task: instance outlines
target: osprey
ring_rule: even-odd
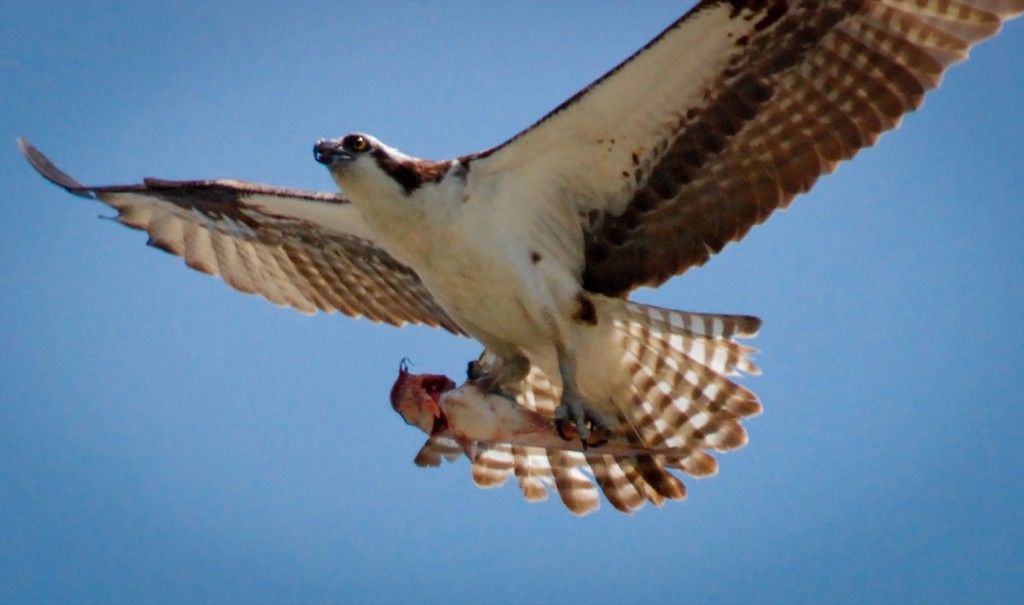
[[[315,142],[314,158],[327,167],[343,194],[302,191],[229,180],[183,181],[148,179],[137,185],[85,186],[63,172],[31,145],[19,140],[26,157],[44,177],[75,194],[115,207],[120,223],[149,233],[149,244],[183,257],[190,268],[220,276],[233,287],[306,312],[335,311],[398,325],[418,322],[472,337],[484,344],[486,361],[473,378],[485,391],[512,394],[526,407],[542,407],[551,399],[558,430],[597,447],[603,434],[626,438],[637,448],[672,448],[673,461],[645,454],[614,461],[592,456],[585,460],[610,501],[623,511],[685,495],[682,485],[666,466],[697,475],[714,473],[714,460],[704,451],[737,448],[747,440],[739,420],[761,411],[757,397],[729,377],[758,370],[737,338],[755,335],[760,322],[754,317],[684,313],[627,302],[628,293],[640,286],[653,286],[704,262],[865,147],[919,106],[950,65],[966,58],[970,46],[997,33],[1003,20],[1024,12],[1024,0],[912,0],[748,1],[704,0],[628,59],[512,139],[491,149],[444,161],[421,160],[401,153],[366,133]],[[530,448],[510,448],[481,466],[498,474],[514,472],[526,489],[535,474],[553,478],[566,504],[580,484],[579,465],[552,449],[542,464]],[[574,501],[573,511],[586,512],[592,503]]]

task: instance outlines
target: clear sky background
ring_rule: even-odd
[[[4,2],[0,13],[0,601],[18,603],[681,603],[1024,602],[1024,24],[1019,21],[979,48],[905,124],[708,264],[639,299],[686,310],[756,314],[766,321],[757,345],[764,376],[745,381],[762,397],[766,412],[748,423],[749,446],[722,457],[718,477],[688,481],[689,499],[625,517],[609,507],[578,520],[555,499],[526,504],[514,484],[486,492],[473,486],[466,461],[427,471],[411,464],[424,437],[390,410],[387,395],[402,357],[411,357],[417,369],[459,376],[479,346],[431,328],[394,328],[339,316],[305,316],[238,292],[145,245],[145,235],[96,218],[113,212],[46,184],[19,156],[14,137],[25,136],[85,184],[127,183],[142,178],[237,178],[327,191],[334,185],[310,152],[314,139],[363,130],[420,158],[445,158],[491,146],[514,134],[645,43],[686,9],[689,3],[198,4]]]

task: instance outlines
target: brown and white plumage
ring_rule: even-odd
[[[148,244],[183,258],[190,268],[219,277],[241,292],[261,295],[276,304],[293,307],[305,313],[336,312],[399,326],[409,323],[443,327],[456,334],[463,333],[437,305],[413,271],[396,261],[372,242],[372,236],[353,207],[339,194],[296,190],[231,180],[179,181],[147,179],[140,185],[85,187],[57,168],[27,141],[18,140],[25,157],[44,177],[74,194],[101,201],[118,211],[117,222],[149,233]]]
[[[398,389],[410,376],[402,371],[392,393],[392,404],[401,414],[396,398],[417,403],[430,388],[443,392],[440,405],[446,414],[443,425],[403,417],[430,435],[414,461],[420,466],[439,466],[442,458],[453,462],[465,452],[472,462],[473,481],[481,487],[499,487],[515,476],[525,499],[531,503],[548,500],[548,489],[554,489],[567,509],[580,516],[598,510],[600,491],[614,508],[628,514],[650,502],[660,507],[667,500],[683,500],[687,490],[673,471],[700,477],[715,475],[719,466],[708,450],[727,451],[746,444],[746,433],[739,421],[758,415],[762,408],[756,396],[728,378],[742,373],[759,373],[749,356],[754,350],[739,344],[734,339],[755,337],[760,324],[754,317],[689,313],[630,303],[614,303],[622,309],[614,327],[622,343],[622,363],[634,377],[633,401],[615,421],[609,441],[596,447],[582,448],[579,441],[563,441],[547,424],[537,427],[527,412],[535,412],[551,422],[560,397],[560,389],[535,367],[515,399],[523,412],[488,421],[505,425],[486,428],[497,433],[515,432],[522,424],[528,429],[519,434],[475,435],[472,443],[466,443],[459,408],[471,405],[487,407],[487,397],[469,383],[455,391],[452,381],[440,387],[435,380],[410,392]],[[485,355],[481,363],[488,366],[499,362],[493,355]],[[493,394],[500,407],[504,397]]]
[[[538,156],[571,150],[571,161],[559,164],[565,179],[600,180],[599,194],[582,197],[578,210],[587,253],[583,282],[589,291],[620,296],[641,285],[655,286],[710,257],[813,185],[817,178],[877,141],[880,134],[897,126],[902,115],[921,106],[925,92],[939,85],[945,68],[966,58],[971,45],[997,33],[1003,19],[1024,12],[1024,1],[883,0],[855,2],[702,2],[636,54],[524,132],[488,154],[484,170],[515,170]]]
[[[560,447],[537,441],[533,445],[513,440],[482,443],[472,459],[473,481],[482,487],[498,487],[514,476],[527,501],[545,501],[552,487],[569,510],[584,515],[599,508],[598,490],[621,512],[632,513],[649,501],[659,506],[669,499],[683,499],[687,491],[672,470],[700,478],[717,473],[717,463],[707,450],[725,452],[746,445],[748,435],[739,422],[762,412],[756,396],[729,378],[745,373],[760,373],[748,356],[755,351],[735,340],[755,336],[761,322],[749,316],[724,316],[681,312],[628,302],[620,302],[622,312],[615,323],[624,367],[633,375],[633,403],[614,419],[614,438],[601,447],[580,450],[578,442],[566,442]],[[524,408],[553,419],[560,396],[560,388],[534,367],[516,400]],[[443,457],[452,460],[462,453],[460,446],[445,434],[432,434],[416,458],[418,466],[437,466]],[[483,363],[492,365],[497,360],[485,356]]]
[[[724,376],[745,368],[747,350],[723,334],[721,347],[685,345],[680,358],[672,330],[656,335],[659,319],[620,301],[637,286],[654,286],[704,261],[791,200],[915,109],[950,65],[965,58],[971,45],[996,33],[1002,20],[1024,11],[1023,0],[734,1],[705,0],[626,61],[521,134],[492,149],[438,163],[409,157],[366,135],[318,143],[317,158],[329,166],[345,197],[224,181],[145,181],[142,185],[85,187],[68,177],[26,143],[22,147],[32,164],[57,185],[116,207],[121,223],[149,232],[152,244],[185,258],[190,267],[220,275],[234,287],[304,311],[333,310],[395,324],[419,322],[474,336],[513,370],[529,363],[524,394],[546,385],[574,412],[584,402],[629,437],[649,446],[693,447],[695,451],[737,443],[738,425],[725,411],[741,417],[758,405],[752,395],[719,401],[723,394],[746,393]],[[590,461],[601,485],[628,484],[637,496],[678,496],[678,489],[648,464],[629,468]],[[585,509],[571,459],[546,460],[561,494]],[[538,493],[528,465],[519,477],[529,495]],[[507,464],[524,465],[531,452],[512,453]],[[635,502],[623,490],[611,502]]]

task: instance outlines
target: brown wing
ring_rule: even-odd
[[[447,316],[411,269],[395,260],[372,242],[372,235],[357,211],[338,194],[294,190],[230,180],[196,181],[172,181],[149,179],[138,185],[86,187],[53,165],[44,155],[26,141],[18,140],[25,157],[44,177],[73,194],[103,202],[118,211],[117,222],[149,233],[149,244],[183,258],[189,267],[211,275],[218,275],[239,291],[263,296],[275,304],[290,306],[304,312],[333,311],[399,326],[412,323],[440,326],[458,335],[464,332]]]
[[[877,140],[881,133],[897,126],[903,114],[919,107],[926,92],[938,85],[946,67],[965,59],[971,45],[995,34],[1005,19],[1024,11],[1024,0],[770,0],[745,2],[705,0],[628,60],[506,144],[477,157],[482,172],[518,170],[558,181],[559,203],[569,203],[580,219],[585,260],[581,279],[588,290],[618,297],[641,285],[654,285],[701,263],[813,185],[816,179]]]
[[[937,86],[946,67],[965,58],[969,45],[999,30],[1001,16],[984,10],[986,2],[931,2],[845,3],[831,7],[825,2],[781,11],[773,27],[743,42],[748,51],[738,55],[704,104],[682,116],[675,131],[656,145],[661,150],[636,171],[633,195],[623,214],[601,216],[587,229],[585,288],[619,295],[640,285],[656,285],[694,265],[701,265],[731,241],[740,240],[753,225],[764,222],[773,210],[787,206],[797,194],[808,191],[820,175],[832,173],[839,161],[853,157],[860,149],[874,144],[881,133],[897,126],[903,114],[921,106],[925,92]],[[1003,9],[1020,11],[1024,3],[1003,3]]]

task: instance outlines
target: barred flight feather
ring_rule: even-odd
[[[417,466],[424,467],[436,467],[440,465],[442,458],[452,463],[463,454],[461,447],[451,437],[435,435],[430,437],[418,453],[414,461]]]
[[[756,336],[761,321],[754,317],[690,313],[595,296],[595,305],[613,317],[615,344],[621,351],[624,370],[630,372],[632,400],[617,403],[620,409],[614,419],[616,440],[639,449],[651,449],[651,454],[612,455],[599,450],[576,451],[519,446],[505,443],[480,444],[472,460],[472,478],[479,487],[499,487],[515,476],[525,499],[532,502],[546,500],[552,488],[570,511],[581,516],[600,507],[599,490],[614,508],[629,515],[648,502],[660,507],[666,500],[686,498],[686,489],[672,469],[700,478],[717,473],[717,461],[706,450],[724,451],[742,446],[748,438],[739,421],[761,412],[757,396],[725,376],[760,372],[748,357],[755,349],[739,344],[735,338]],[[560,398],[561,388],[534,365],[522,383],[516,402],[551,419]],[[485,369],[496,367],[498,359],[486,351],[479,361]]]
[[[625,136],[644,129],[651,143],[633,154],[631,169],[625,173],[622,197],[597,200],[579,214],[588,252],[583,284],[590,291],[619,297],[642,285],[655,286],[704,262],[730,242],[738,240],[777,209],[787,207],[798,194],[808,191],[820,176],[834,171],[838,163],[875,144],[882,133],[897,127],[905,114],[920,107],[927,92],[939,85],[947,68],[965,59],[972,45],[997,33],[1003,21],[1024,11],[1022,0],[874,0],[818,2],[727,3],[707,0],[640,52],[594,85],[576,101],[577,115],[553,113],[545,119],[557,123],[585,114],[589,120],[575,128]],[[704,15],[706,24],[728,11],[729,17],[724,27],[740,27],[735,46],[723,47],[705,61],[725,61],[722,67],[695,75],[681,58],[678,71],[660,72],[656,82],[641,69],[629,69],[655,55],[681,57],[690,39],[681,32],[691,26],[695,36]],[[556,144],[557,128],[542,121],[519,136]],[[657,103],[670,94],[688,97],[688,105],[669,120]],[[615,122],[621,111],[635,117],[626,130]],[[662,91],[644,98],[628,93],[646,87]],[[513,163],[516,151],[504,149],[503,161]],[[539,153],[536,145],[523,147],[523,153]],[[620,108],[622,98],[635,105]],[[750,31],[743,23],[759,23]]]
[[[174,181],[146,178],[142,184],[86,187],[62,171],[33,146],[19,138],[19,144],[27,159],[44,177],[73,194],[102,202],[118,211],[116,220],[125,226],[147,232],[149,245],[183,258],[188,267],[207,274],[221,276],[226,283],[242,292],[261,295],[275,304],[293,307],[304,313],[336,312],[400,326],[410,322],[442,327],[456,334],[465,334],[440,307],[415,273],[365,237],[358,215],[341,195],[281,188],[230,180],[202,181]],[[335,216],[329,226],[311,222],[306,216],[323,217],[326,208]],[[298,208],[307,215],[281,215]]]
[[[551,348],[578,352],[588,378],[611,377],[577,385],[595,409],[611,418],[610,449],[577,450],[553,440],[468,444],[467,433],[433,434],[428,417],[418,426],[432,435],[416,457],[416,464],[433,467],[467,453],[476,485],[496,488],[515,476],[527,501],[545,500],[551,487],[570,511],[581,516],[599,508],[599,489],[615,508],[625,513],[687,495],[674,470],[705,477],[718,471],[710,451],[728,451],[748,443],[742,421],[762,412],[758,398],[734,379],[761,372],[750,358],[756,350],[737,341],[757,334],[758,318],[674,311],[621,300],[640,285],[653,286],[704,262],[850,158],[919,107],[949,66],[966,58],[971,45],[997,33],[1003,20],[1024,12],[1024,0],[860,0],[735,2],[704,0],[630,58],[503,145],[446,162],[418,160],[376,146],[367,182],[380,178],[388,187],[362,187],[342,170],[332,149],[345,141],[319,141],[314,151],[361,206],[357,209],[340,195],[287,189],[230,180],[186,181],[144,180],[142,184],[86,187],[68,176],[24,140],[18,142],[29,162],[47,179],[75,195],[100,201],[117,210],[119,223],[149,233],[149,244],[178,256],[192,269],[220,277],[232,287],[305,312],[334,311],[393,324],[422,323],[466,334],[441,307],[416,273],[430,277],[452,309],[476,308],[492,289],[445,273],[454,255],[481,260],[483,248],[458,250],[451,256],[412,253],[386,228],[402,225],[373,216],[398,181],[404,202],[419,195],[471,209],[489,195],[488,223],[452,221],[446,203],[426,204],[430,236],[445,243],[448,228],[513,226],[514,221],[543,224],[524,245],[533,263],[579,279],[581,312],[573,315],[566,342],[549,342],[532,362],[546,365]],[[525,422],[522,432],[546,432],[561,394],[560,380],[533,367],[519,390],[517,408],[503,398],[496,407]],[[548,316],[549,309],[523,291],[516,301],[532,317]],[[504,274],[505,266],[481,261],[456,275]],[[492,317],[480,312],[480,321],[460,318],[487,334]],[[513,440],[521,433],[493,431],[479,434]],[[537,349],[536,338],[502,345]],[[494,366],[498,359],[485,352],[483,366]],[[395,260],[410,259],[416,270]]]

